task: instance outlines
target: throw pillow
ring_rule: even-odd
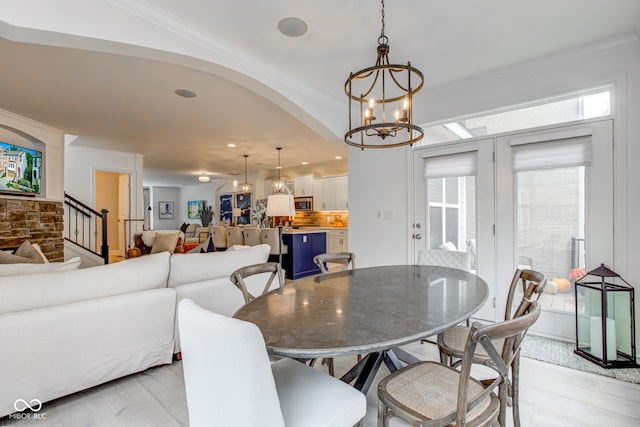
[[[233,245],[227,249],[227,251],[244,250],[252,247],[248,245]]]
[[[180,226],[180,231],[184,232],[182,233],[186,232],[187,228],[190,225],[186,223],[183,223],[181,227]]]
[[[34,250],[43,261],[43,263],[47,264],[49,261],[46,256],[42,251],[40,247],[37,243],[32,244],[32,246]]]
[[[33,259],[31,258],[24,257],[9,253],[10,252],[0,251],[0,264],[10,264],[25,263],[34,264]]]
[[[32,245],[28,238],[21,243],[21,245],[15,250],[14,254],[18,256],[27,258],[31,258],[32,254]]]
[[[154,243],[156,235],[156,231],[151,231],[147,230],[142,232],[141,239],[146,246],[148,247],[152,247]]]
[[[180,237],[179,230],[174,233],[157,233],[152,247],[151,254],[167,251],[171,253],[174,253],[177,244]]]
[[[215,246],[211,237],[210,237],[206,239],[208,240],[202,243],[206,243],[206,246],[201,248],[201,251],[199,252],[203,253],[216,252],[216,250]]]
[[[216,252],[216,248],[211,237],[209,237],[199,245],[189,251],[189,253],[203,253]]]
[[[31,259],[30,263],[44,263],[48,261],[40,249],[40,247],[31,243],[27,238],[17,249],[14,254],[17,256],[26,258]]]

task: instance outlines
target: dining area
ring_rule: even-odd
[[[245,297],[245,303],[231,319],[208,312],[189,301],[182,301],[179,311],[183,369],[190,425],[210,425],[212,413],[224,425],[351,426],[371,425],[372,398],[377,408],[376,424],[380,426],[429,425],[520,425],[518,409],[519,348],[525,333],[541,314],[536,298],[546,281],[544,277],[514,276],[504,321],[493,324],[481,324],[469,320],[488,300],[489,285],[470,271],[435,265],[395,265],[355,268],[355,254],[341,253],[317,255],[314,260],[322,273],[296,280],[285,280],[280,264],[272,262],[246,267],[231,274],[231,281]],[[465,336],[459,343],[448,343],[446,355],[442,351],[447,331],[455,331]],[[474,379],[476,365],[492,371],[489,378]],[[421,347],[440,355],[426,360],[413,350]],[[438,340],[420,344],[430,337]],[[234,396],[243,396],[239,402]]]

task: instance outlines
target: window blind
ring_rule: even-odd
[[[477,169],[477,151],[470,151],[470,152],[448,155],[429,157],[424,159],[425,168],[424,173],[424,177],[428,179],[439,178],[465,176],[475,176]]]
[[[576,166],[586,166],[591,164],[592,156],[591,136],[573,138],[564,140],[513,145],[512,149],[513,163],[512,167],[514,172],[520,171],[567,167]]]

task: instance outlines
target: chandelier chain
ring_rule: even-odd
[[[382,7],[381,12],[381,37],[385,38],[384,37],[385,23],[384,0],[381,0]]]

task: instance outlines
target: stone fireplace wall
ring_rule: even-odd
[[[64,241],[63,237],[64,225],[64,215],[63,202],[35,199],[0,197],[0,248],[14,248],[19,246],[24,240],[28,239],[33,243],[37,243],[50,262],[59,262],[64,261]]]

